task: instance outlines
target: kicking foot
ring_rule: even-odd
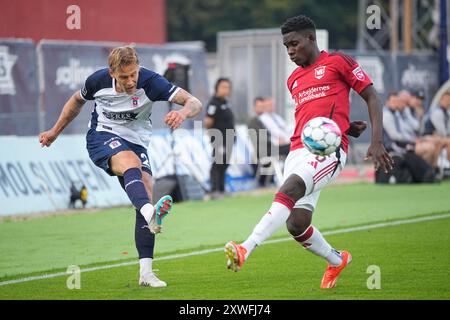
[[[230,241],[225,245],[224,250],[225,253],[227,258],[227,269],[230,269],[235,272],[239,271],[242,267],[245,261],[245,255],[247,251],[243,246],[239,245],[232,241]]]
[[[149,226],[150,231],[155,234],[163,232],[162,231],[162,222],[163,218],[167,216],[170,212],[172,208],[173,202],[172,198],[170,195],[166,195],[162,197],[161,197],[155,206],[155,209],[154,214],[151,219]]]
[[[330,265],[329,264],[327,268],[322,279],[321,288],[326,289],[335,287],[339,276],[343,269],[352,261],[352,257],[350,253],[346,251],[341,251],[342,259],[343,257],[341,265],[337,266],[337,267]]]

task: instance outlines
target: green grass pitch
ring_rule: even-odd
[[[49,279],[44,279],[0,286],[0,299],[248,299],[450,299],[450,283],[446,277],[450,261],[450,218],[330,235],[325,238],[338,249],[347,249],[353,254],[353,262],[343,273],[335,290],[320,290],[319,285],[325,266],[325,261],[304,250],[293,240],[266,244],[255,250],[241,272],[233,273],[226,270],[224,253],[217,252],[180,258],[155,261],[154,266],[159,276],[168,283],[168,288],[145,288],[137,286],[138,264],[81,273],[81,290],[68,290],[66,284],[68,275]],[[0,282],[36,275],[65,271],[68,265],[79,265],[83,268],[137,260],[133,240],[134,214],[129,207],[79,214],[0,223]],[[312,222],[323,231],[388,221],[401,220],[419,216],[433,216],[450,212],[450,182],[437,185],[382,186],[366,184],[333,186],[323,191]],[[220,248],[228,240],[244,240],[272,201],[273,195],[229,197],[219,201],[182,203],[175,205],[173,215],[166,219],[163,233],[157,237],[156,258],[179,253],[186,253],[211,248]],[[379,266],[381,289],[368,290],[367,283],[369,266]],[[288,237],[287,231],[282,228],[271,239]]]

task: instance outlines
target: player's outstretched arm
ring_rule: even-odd
[[[202,104],[199,99],[196,98],[186,91],[182,89],[180,89],[175,96],[171,102],[184,106],[179,110],[175,110],[171,111],[167,114],[165,118],[165,122],[169,127],[173,129],[177,129],[182,123],[186,118],[190,118],[194,117],[198,115],[202,109]]]
[[[383,130],[382,109],[380,100],[373,85],[368,85],[360,94],[362,98],[367,102],[368,109],[372,130],[372,139],[366,155],[365,160],[372,158],[376,171],[380,168],[387,172],[393,168],[393,160],[385,149],[383,143]]]
[[[64,129],[80,112],[85,101],[81,96],[80,91],[76,91],[71,97],[65,104],[61,113],[56,123],[50,130],[40,133],[39,137],[39,141],[42,147],[46,146],[49,147],[56,139],[59,135]]]

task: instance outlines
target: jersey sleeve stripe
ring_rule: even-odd
[[[175,90],[170,96],[168,100],[170,102],[172,101],[175,96],[181,89],[180,87],[175,87],[175,86],[171,89],[176,88]]]
[[[83,96],[82,92],[82,89],[79,90],[81,98],[85,101],[89,101]]]

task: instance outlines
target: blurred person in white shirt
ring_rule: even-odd
[[[439,102],[439,106],[430,108],[426,116],[424,132],[424,138],[432,139],[434,141],[440,146],[440,151],[445,148],[447,152],[447,160],[450,161],[450,92],[445,92],[441,97]]]
[[[289,152],[290,146],[290,138],[291,134],[287,130],[287,126],[286,122],[280,115],[276,113],[276,109],[274,101],[271,97],[264,98],[264,111],[259,117],[260,120],[270,133],[271,140],[272,144],[279,148],[279,154],[286,157]]]

